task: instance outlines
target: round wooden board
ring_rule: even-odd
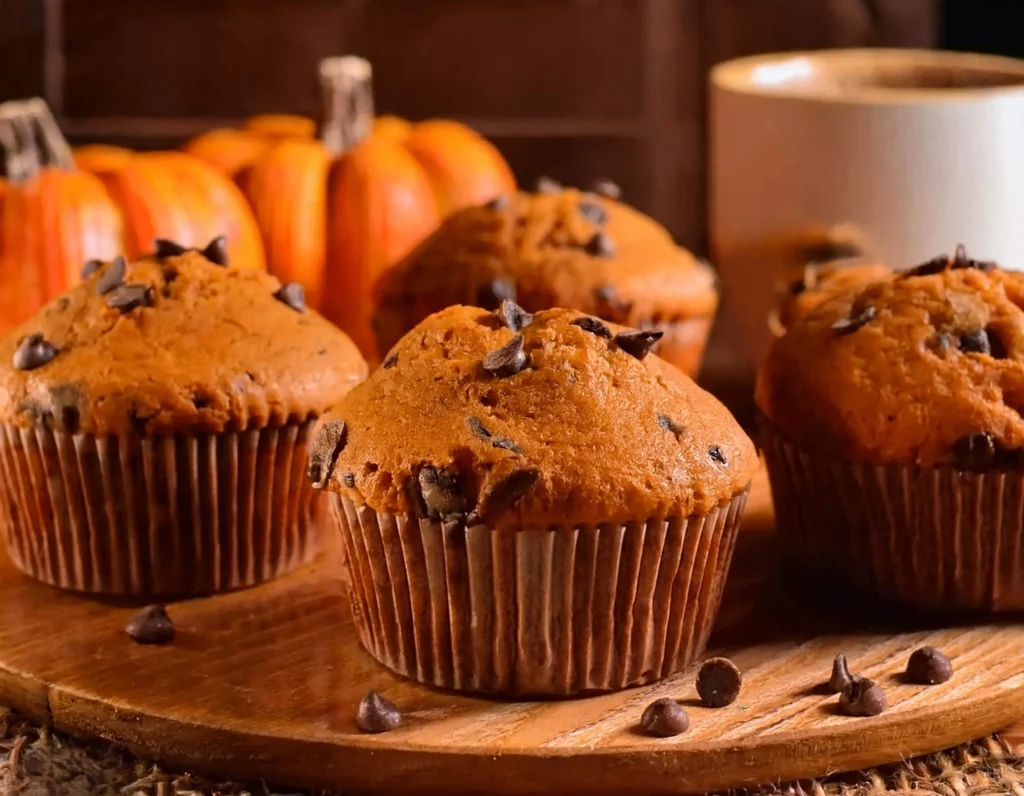
[[[337,788],[346,792],[540,794],[688,793],[814,776],[880,764],[939,749],[999,730],[1024,714],[1024,625],[999,621],[938,630],[904,618],[870,630],[858,615],[879,616],[853,601],[835,601],[824,587],[793,588],[793,578],[780,577],[772,552],[770,499],[764,477],[756,482],[713,646],[744,669],[745,685],[738,703],[716,711],[698,705],[691,671],[654,686],[582,699],[532,703],[490,701],[441,693],[395,677],[374,663],[356,643],[335,556],[329,555],[304,572],[254,590],[175,605],[170,609],[180,632],[172,647],[136,646],[121,630],[134,609],[58,592],[18,575],[7,561],[0,563],[0,700],[72,734],[103,738],[165,763],[245,780],[261,778],[294,786]],[[820,691],[835,653],[845,651],[855,671],[877,679],[887,691],[891,709],[877,718],[853,719],[837,715],[837,698]],[[643,706],[662,695],[679,698],[691,713],[691,731],[675,739],[651,739],[637,732]],[[924,643],[939,647],[953,658],[957,673],[949,683],[927,689],[902,682],[900,674],[911,651]],[[359,699],[373,687],[401,706],[406,720],[399,730],[380,736],[361,735],[353,721]]]

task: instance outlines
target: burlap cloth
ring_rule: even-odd
[[[0,796],[335,796],[325,791],[304,791],[260,783],[251,784],[221,783],[197,776],[167,771],[106,745],[83,743],[65,738],[0,707]],[[1017,756],[1001,738],[994,737],[884,768],[849,774],[825,780],[778,785],[747,792],[748,796],[783,794],[794,796],[868,796],[872,794],[899,794],[955,796],[994,796],[1005,794],[1024,796],[1024,758]]]

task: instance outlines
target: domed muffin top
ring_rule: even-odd
[[[993,263],[974,260],[960,246],[953,257],[941,256],[922,265],[833,297],[799,320],[773,346],[759,373],[756,396],[761,414],[798,447],[849,459],[928,466],[950,464],[965,469],[1018,465],[1024,438],[1024,283],[1020,275],[998,269]]]
[[[382,512],[418,511],[433,516],[474,513],[493,526],[521,528],[613,522],[705,512],[743,491],[757,466],[755,448],[726,409],[673,367],[648,351],[658,334],[624,329],[572,310],[548,310],[531,316],[507,300],[496,313],[458,305],[429,317],[399,342],[378,370],[323,420],[311,453],[310,476],[316,486],[326,486]]]
[[[276,278],[255,270],[222,267],[197,251],[160,241],[157,251],[168,256],[150,256],[128,265],[122,257],[106,264],[93,261],[85,266],[83,282],[0,341],[0,421],[27,427],[40,422],[59,430],[103,435],[129,433],[159,434],[185,430],[213,433],[300,421],[323,412],[366,375],[366,364],[348,337],[305,306],[299,285],[282,286]],[[214,247],[205,253],[224,263],[223,252]]]
[[[886,279],[892,274],[892,269],[879,263],[859,257],[822,264],[810,263],[804,268],[801,278],[784,287],[781,294],[776,318],[780,333],[821,304],[843,292],[864,287],[868,284]]]
[[[712,268],[675,244],[666,230],[644,214],[606,197],[568,189],[531,194],[521,193],[496,199],[484,205],[466,208],[451,215],[431,237],[380,278],[376,288],[377,311],[375,326],[382,351],[390,347],[416,322],[448,306],[462,303],[494,310],[503,298],[512,299],[529,311],[567,306],[610,321],[628,324],[710,315],[718,304]]]

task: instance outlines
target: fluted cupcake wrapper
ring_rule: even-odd
[[[445,522],[408,515],[380,513],[332,493],[332,505],[344,541],[354,618],[362,644],[376,659],[394,671],[428,684],[455,690],[522,696],[549,696],[618,689],[658,680],[687,665],[703,652],[718,609],[747,492],[705,515],[533,531],[496,531],[482,524],[467,526],[462,519]]]
[[[306,445],[313,423],[309,421],[281,427],[211,435],[174,435],[159,437],[103,437],[0,425],[0,525],[12,560],[22,571],[52,585],[71,590],[126,596],[193,596],[249,586],[277,577],[312,559],[318,548],[312,510],[313,492],[306,477]]]
[[[778,532],[789,553],[812,568],[853,583],[874,596],[928,608],[1000,611],[1024,609],[1024,472],[961,472],[952,467],[880,466],[813,455],[794,446],[769,423],[762,420],[764,452],[772,489]]]

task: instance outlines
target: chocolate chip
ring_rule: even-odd
[[[521,307],[512,300],[506,299],[502,301],[497,312],[507,327],[513,331],[519,332],[532,322],[533,318],[532,314],[528,313]]]
[[[709,446],[708,453],[711,459],[724,466],[727,465],[727,460],[719,446]]]
[[[382,369],[390,369],[398,364],[398,357],[397,353],[393,353],[386,358],[382,364]]]
[[[984,329],[975,329],[964,333],[960,339],[960,349],[967,353],[975,353],[990,354],[991,352],[989,341]]]
[[[582,200],[578,207],[579,211],[584,218],[592,224],[600,226],[606,224],[608,220],[608,216],[606,211],[602,205],[595,201]]]
[[[981,470],[993,464],[996,457],[996,446],[994,438],[990,434],[982,432],[974,432],[959,439],[953,444],[952,453],[955,466],[963,470]]]
[[[420,502],[425,510],[426,516],[436,519],[449,515],[464,512],[466,508],[465,501],[455,475],[448,472],[429,465],[423,465],[417,475],[417,482],[419,489]]]
[[[982,261],[974,260],[972,262],[974,268],[983,272],[990,272],[996,270],[998,266],[996,262],[992,261]]]
[[[359,729],[367,733],[377,734],[387,732],[395,729],[401,724],[402,714],[394,704],[375,691],[369,691],[361,701],[357,713],[356,722]]]
[[[876,307],[869,305],[850,317],[838,320],[831,327],[836,334],[841,336],[854,333],[876,317]]]
[[[621,199],[622,193],[620,186],[611,180],[601,179],[594,182],[592,187],[593,192],[616,201]]]
[[[540,470],[531,467],[514,471],[493,486],[483,500],[479,511],[480,515],[490,520],[495,519],[515,506],[540,478]]]
[[[703,702],[710,707],[723,707],[733,703],[738,698],[742,684],[742,676],[740,670],[730,660],[718,657],[710,659],[703,664],[698,672],[696,680],[696,689]]]
[[[540,176],[536,182],[535,189],[537,193],[550,194],[559,193],[563,191],[563,187],[561,183],[547,176]]]
[[[166,266],[162,268],[162,276],[166,285],[173,283],[179,276],[177,269],[170,266]]]
[[[96,259],[90,259],[84,263],[81,273],[81,277],[83,280],[95,273],[102,267],[103,261]]]
[[[495,212],[504,211],[510,206],[510,198],[506,195],[499,195],[484,204],[485,209]]]
[[[171,240],[160,238],[154,239],[154,253],[156,257],[161,259],[174,256],[178,256],[188,251],[188,248]]]
[[[887,709],[887,700],[884,690],[873,681],[867,678],[859,677],[853,677],[840,693],[839,708],[844,715],[855,717],[867,717],[879,715]]]
[[[133,616],[125,627],[125,632],[135,641],[142,644],[166,644],[172,642],[175,637],[175,628],[163,604],[154,604],[147,607]]]
[[[524,338],[522,334],[517,334],[505,345],[487,355],[483,361],[483,368],[498,378],[505,378],[519,373],[526,367],[528,359],[524,349]]]
[[[790,284],[789,291],[790,295],[796,296],[804,292],[808,289],[805,279],[802,277]]]
[[[657,418],[659,426],[663,429],[673,434],[678,441],[686,432],[686,427],[679,424],[669,417],[660,413]]]
[[[516,453],[522,453],[522,450],[511,440],[505,437],[493,435],[483,424],[478,418],[471,416],[467,418],[467,423],[473,434],[483,440],[490,442],[493,447],[509,450]]]
[[[954,255],[951,263],[953,268],[965,268],[971,260],[970,259],[967,254],[965,245],[961,243],[956,246]]]
[[[642,713],[640,724],[645,733],[655,737],[667,738],[679,735],[687,731],[689,727],[689,718],[685,709],[677,702],[671,698],[663,697],[649,704]]]
[[[477,305],[484,309],[495,310],[499,308],[502,301],[507,300],[515,301],[517,293],[515,285],[512,281],[504,278],[495,278],[480,288],[477,295]]]
[[[903,272],[902,276],[907,277],[913,277],[933,275],[945,271],[949,265],[949,258],[945,255],[939,255],[922,264]]]
[[[71,434],[77,433],[79,429],[81,413],[79,407],[81,396],[79,389],[73,384],[58,384],[49,389],[49,401],[54,418],[58,421],[59,427]]]
[[[127,314],[140,307],[152,306],[154,299],[154,291],[152,286],[140,284],[124,284],[110,292],[106,299],[106,303],[109,308],[118,310],[123,315]]]
[[[522,449],[514,442],[508,438],[500,436],[494,436],[492,439],[492,446],[496,448],[505,449],[515,453],[522,453]]]
[[[852,681],[852,676],[849,670],[846,657],[843,653],[836,655],[833,664],[831,676],[828,682],[829,690],[833,693],[840,693]]]
[[[347,429],[344,420],[331,420],[323,423],[319,428],[309,452],[308,467],[308,475],[313,487],[320,490],[325,487],[329,481],[339,454],[344,448],[347,441]]]
[[[663,336],[663,331],[651,330],[641,331],[623,331],[615,335],[614,341],[619,348],[641,361],[648,355],[654,346]]]
[[[472,433],[482,439],[489,441],[492,435],[483,425],[481,421],[477,418],[472,416],[467,419],[467,423]]]
[[[227,236],[221,235],[210,241],[200,253],[209,261],[217,265],[228,267],[229,261]]]
[[[96,282],[96,290],[99,295],[103,296],[123,285],[126,273],[126,259],[122,256],[118,256],[110,263]]]
[[[858,243],[847,240],[825,240],[804,246],[800,253],[803,262],[825,263],[835,260],[863,256],[865,251]]]
[[[304,289],[300,283],[294,282],[283,285],[277,292],[273,294],[276,299],[295,311],[299,313],[305,313],[306,307]]]
[[[36,333],[22,339],[13,356],[13,367],[18,370],[27,371],[33,370],[48,363],[56,357],[59,352],[55,346],[44,338],[42,334]]]
[[[342,477],[344,485],[349,488],[355,488],[355,474],[351,472],[345,472]]]
[[[925,646],[914,651],[909,659],[906,671],[906,677],[911,682],[923,685],[934,685],[946,682],[951,679],[953,672],[953,667],[949,658],[943,653],[931,646]]]
[[[570,322],[570,325],[577,326],[590,333],[606,339],[612,339],[612,333],[608,327],[595,318],[587,316],[576,319]]]
[[[613,257],[616,252],[616,247],[610,236],[603,232],[598,232],[585,244],[584,249],[588,254],[596,257],[607,258]]]
[[[938,350],[944,352],[955,346],[952,335],[945,333],[939,333],[936,338],[935,346]]]

